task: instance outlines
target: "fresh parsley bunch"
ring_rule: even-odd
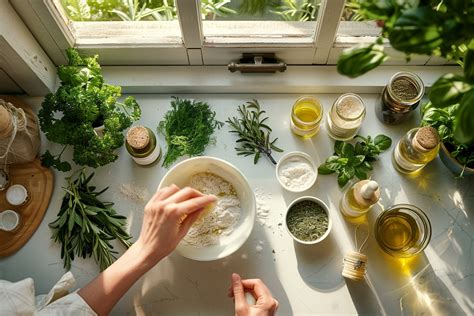
[[[69,162],[61,161],[61,156],[68,145],[73,147],[73,159],[76,164],[89,166],[95,168],[108,164],[116,160],[118,156],[115,150],[123,145],[124,139],[122,131],[131,126],[132,122],[139,119],[141,114],[140,108],[134,97],[127,97],[123,103],[118,102],[121,92],[121,87],[109,85],[104,82],[97,56],[82,58],[75,49],[68,49],[67,53],[69,61],[68,65],[58,66],[58,74],[61,84],[56,93],[47,95],[39,112],[39,118],[42,130],[49,141],[64,145],[63,149],[59,154],[54,155],[47,151],[41,157],[43,165],[56,168],[61,171],[68,171],[72,168]],[[103,124],[105,129],[102,136],[97,135],[93,128]]]
[[[361,180],[367,179],[369,173],[373,168],[371,163],[376,160],[377,156],[382,152],[390,148],[392,141],[387,135],[377,135],[373,140],[370,136],[364,137],[358,135],[355,137],[361,139],[361,141],[356,142],[355,146],[349,143],[341,141],[336,141],[334,147],[334,155],[327,158],[326,162],[320,165],[318,169],[319,174],[327,175],[328,174],[337,173],[338,177],[338,183],[339,187],[344,187],[348,181],[355,177]]]

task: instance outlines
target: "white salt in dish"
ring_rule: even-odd
[[[20,224],[20,217],[18,213],[12,210],[6,210],[0,213],[0,230],[11,232],[15,231],[19,226]]]
[[[285,154],[278,162],[276,168],[276,177],[281,186],[288,191],[297,193],[306,191],[313,186],[317,178],[317,168],[312,158],[304,152],[295,151]]]
[[[6,193],[6,197],[7,201],[10,205],[16,206],[20,206],[24,205],[28,202],[29,198],[29,195],[27,190],[23,185],[19,184],[16,184],[9,187]]]

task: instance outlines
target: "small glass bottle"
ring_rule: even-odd
[[[404,122],[410,118],[413,110],[415,110],[424,94],[425,88],[422,80],[416,74],[409,72],[399,72],[393,75],[388,83],[384,88],[382,92],[381,99],[376,108],[376,114],[379,120],[386,124],[395,125]]]
[[[316,135],[319,130],[321,120],[323,116],[323,108],[320,102],[317,98],[310,96],[303,96],[296,100],[295,104],[293,105],[291,115],[291,129],[295,134],[304,138],[310,138],[315,135]]]
[[[367,213],[372,207],[380,198],[380,191],[379,186],[377,182],[372,180],[363,180],[356,183],[345,192],[340,202],[340,206],[339,207],[342,214],[348,217],[355,218],[359,217]]]
[[[392,161],[395,168],[399,172],[408,174],[416,172],[420,170],[437,156],[440,146],[440,140],[437,131],[432,127],[427,126],[425,127],[419,127],[411,130],[401,138],[393,150]]]
[[[129,153],[132,157],[135,162],[140,165],[150,165],[159,160],[161,156],[161,148],[157,143],[156,138],[152,130],[146,127],[140,126],[134,126],[127,131],[126,144],[126,148]]]
[[[327,120],[328,134],[332,139],[345,141],[351,139],[356,135],[363,121],[366,112],[363,100],[358,95],[351,93],[347,93],[340,96],[333,104],[329,113],[328,112]]]

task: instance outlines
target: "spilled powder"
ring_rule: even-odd
[[[258,222],[260,226],[266,226],[270,228],[272,227],[271,222],[270,224],[269,218],[270,208],[269,203],[272,197],[271,193],[266,192],[261,188],[257,188],[254,190],[256,201],[257,210],[256,212],[257,222]]]
[[[147,188],[145,187],[140,186],[133,182],[131,183],[125,183],[121,184],[119,189],[120,189],[121,194],[129,200],[130,200],[136,203],[145,203],[149,200],[150,194]]]

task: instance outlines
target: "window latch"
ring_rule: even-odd
[[[287,67],[286,63],[281,61],[276,58],[274,53],[243,53],[242,57],[238,63],[234,62],[229,63],[228,66],[229,71],[232,72],[240,71],[242,73],[274,73],[278,71],[281,72],[285,71]]]

